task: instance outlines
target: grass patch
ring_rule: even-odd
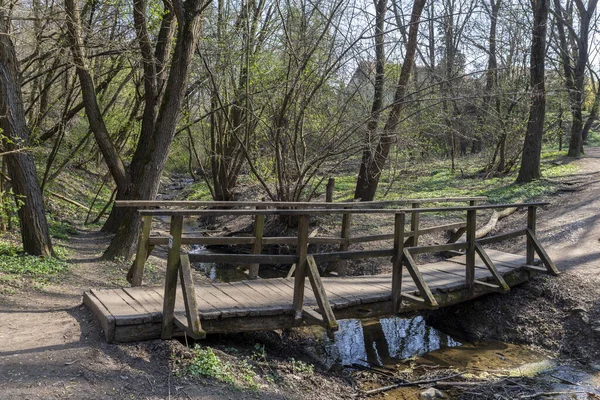
[[[191,357],[177,360],[176,365],[177,375],[213,379],[231,385],[236,388],[240,389],[245,388],[253,390],[259,389],[255,380],[256,374],[252,365],[245,359],[233,364],[222,360],[215,353],[212,348],[195,345],[191,350],[192,354]]]
[[[62,221],[50,217],[48,220],[48,224],[49,232],[52,238],[63,240],[68,240],[70,235],[77,235],[78,233],[77,229],[69,222]]]
[[[46,257],[44,258],[25,254],[21,247],[0,241],[0,271],[3,275],[3,281],[7,282],[19,277],[26,277],[31,278],[38,283],[43,283],[54,277],[59,275],[67,270],[68,264],[63,260],[53,257]],[[58,254],[65,254],[62,248],[58,247],[55,252]]]
[[[576,173],[577,169],[573,164],[562,162],[567,151],[550,150],[543,153],[541,171],[543,179],[526,184],[514,184],[517,172],[504,176],[485,177],[480,173],[481,165],[474,159],[462,159],[456,172],[452,172],[448,166],[448,161],[434,161],[413,166],[410,174],[406,173],[393,177],[388,174],[382,175],[376,200],[395,200],[417,198],[435,198],[477,196],[487,196],[490,203],[507,203],[519,200],[529,201],[554,192],[558,185],[554,180]],[[351,199],[354,193],[356,177],[352,175],[348,176],[336,177],[335,192],[336,201]],[[387,196],[382,196],[387,190]]]

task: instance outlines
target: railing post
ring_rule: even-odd
[[[254,222],[254,235],[255,241],[252,247],[252,254],[261,254],[263,245],[262,243],[264,228],[265,215],[260,215],[256,214]],[[249,279],[255,279],[258,277],[259,269],[259,264],[249,264],[248,267]],[[264,206],[257,206],[256,208],[257,210],[264,209]]]
[[[420,216],[418,212],[412,212],[411,215],[411,230],[413,231],[413,235],[411,243],[411,246],[414,247],[418,246],[419,232],[418,234],[419,226],[419,222]],[[421,203],[412,203],[412,209],[419,208],[420,204]]]
[[[466,283],[469,290],[473,290],[475,277],[475,266],[476,222],[476,209],[469,209],[467,212],[467,223],[466,240],[467,244],[466,255]]]
[[[303,311],[304,289],[306,272],[308,237],[308,216],[302,214],[299,218],[297,244],[297,250],[296,250],[298,258],[296,263],[293,305],[295,314],[294,315],[295,323],[299,324],[302,321]]]
[[[401,299],[402,271],[404,244],[405,214],[404,212],[395,214],[394,245],[394,255],[392,259],[393,266],[392,275],[392,311],[396,313],[400,311]]]
[[[527,223],[527,227],[534,235],[536,232],[536,210],[537,210],[536,206],[529,206],[528,209]],[[534,246],[532,238],[527,234],[526,249],[526,265],[534,265]]]
[[[345,213],[342,215],[341,236],[342,241],[339,247],[339,251],[347,251],[349,248],[349,241],[350,235],[351,219],[352,215],[349,213]],[[345,276],[346,272],[347,260],[338,260],[336,268],[339,276]]]
[[[169,244],[165,282],[163,309],[162,334],[161,339],[170,339],[172,336],[174,317],[174,313],[176,298],[177,283],[180,258],[181,237],[183,226],[183,216],[174,214],[171,218]]]
[[[142,285],[145,264],[148,254],[148,241],[151,229],[152,216],[143,216],[141,229],[138,241],[136,256],[132,266],[127,275],[127,279],[133,287]]]

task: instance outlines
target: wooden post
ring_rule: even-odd
[[[139,237],[136,255],[134,262],[127,275],[127,279],[133,287],[142,285],[145,262],[146,262],[149,251],[148,241],[151,229],[152,216],[142,216],[142,225]]]
[[[418,232],[419,228],[419,222],[420,216],[418,212],[412,212],[411,215],[411,231],[412,229],[414,235],[411,242],[411,247],[415,247],[418,246],[418,242],[419,234]],[[412,208],[419,208],[420,204],[418,203],[412,203]]]
[[[467,244],[466,255],[466,283],[469,290],[473,290],[474,286],[475,274],[475,255],[476,233],[476,209],[469,209],[467,212],[467,223],[466,240]]]
[[[335,180],[334,178],[329,178],[326,187],[326,202],[333,202],[333,196],[334,192]]]
[[[171,219],[167,267],[165,279],[165,285],[163,309],[162,334],[161,339],[170,339],[172,336],[177,285],[178,273],[180,258],[181,237],[183,226],[183,216],[179,215],[173,215]]]
[[[179,274],[181,283],[183,299],[186,312],[188,333],[195,339],[204,339],[206,336],[206,332],[202,329],[195,293],[195,289],[190,265],[189,256],[183,253],[180,257],[180,263]]]
[[[527,224],[527,228],[535,235],[536,231],[536,206],[528,206]],[[534,257],[535,255],[534,250],[534,246],[532,238],[527,234],[526,249],[526,264],[533,266],[534,264]]]
[[[326,329],[331,337],[333,332],[338,330],[339,327],[337,323],[326,293],[323,283],[320,277],[317,265],[312,255],[308,255],[307,258],[307,267],[310,282]]]
[[[255,241],[252,247],[252,254],[261,254],[263,245],[262,243],[264,228],[265,215],[255,215],[254,228],[254,233]],[[255,279],[258,277],[259,269],[260,264],[249,264],[248,269],[249,279]],[[257,206],[256,209],[263,209],[263,206]]]
[[[302,214],[299,218],[297,245],[297,253],[298,259],[296,263],[293,306],[295,314],[294,313],[295,324],[301,324],[303,313],[303,305],[304,293],[306,261],[308,241],[308,216]]]
[[[392,308],[393,312],[397,312],[400,310],[401,300],[402,270],[403,259],[404,241],[405,213],[399,213],[395,215],[394,246],[394,255],[392,259],[393,266],[392,275]]]
[[[343,240],[339,247],[339,251],[347,251],[349,248],[349,242],[350,234],[351,220],[352,214],[346,213],[342,215],[341,237]],[[347,264],[347,260],[339,260],[337,262],[336,269],[339,276],[345,276],[347,272],[346,268]]]

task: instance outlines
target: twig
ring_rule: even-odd
[[[580,386],[580,384],[566,379],[564,378],[559,377],[554,375],[551,375],[551,377],[561,381],[568,384],[576,386]]]
[[[369,396],[391,390],[400,387],[413,386],[422,384],[435,383],[442,380],[445,380],[461,376],[465,374],[463,371],[462,373],[450,375],[449,376],[425,380],[409,382],[399,382],[395,384],[371,390],[364,392],[365,396]]]
[[[541,392],[530,395],[527,395],[521,396],[522,399],[533,398],[544,396],[555,396],[559,395],[580,394],[586,394],[589,392],[587,391],[565,391],[561,392]]]

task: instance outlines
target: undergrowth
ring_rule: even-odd
[[[16,246],[10,243],[0,241],[0,293],[12,293],[14,290],[10,288],[15,286],[16,281],[21,281],[28,278],[34,286],[43,285],[67,270],[68,264],[60,258],[52,257],[41,257],[30,255],[24,253],[22,247]],[[55,246],[55,252],[57,256],[62,258],[66,256],[66,251],[59,246]]]
[[[234,365],[226,361],[221,360],[210,347],[202,347],[197,345],[191,348],[192,355],[190,358],[180,359],[176,361],[176,373],[181,376],[213,379],[233,386],[239,389],[245,388],[255,390],[259,388],[255,380],[256,374],[252,365],[246,360],[241,360]]]

